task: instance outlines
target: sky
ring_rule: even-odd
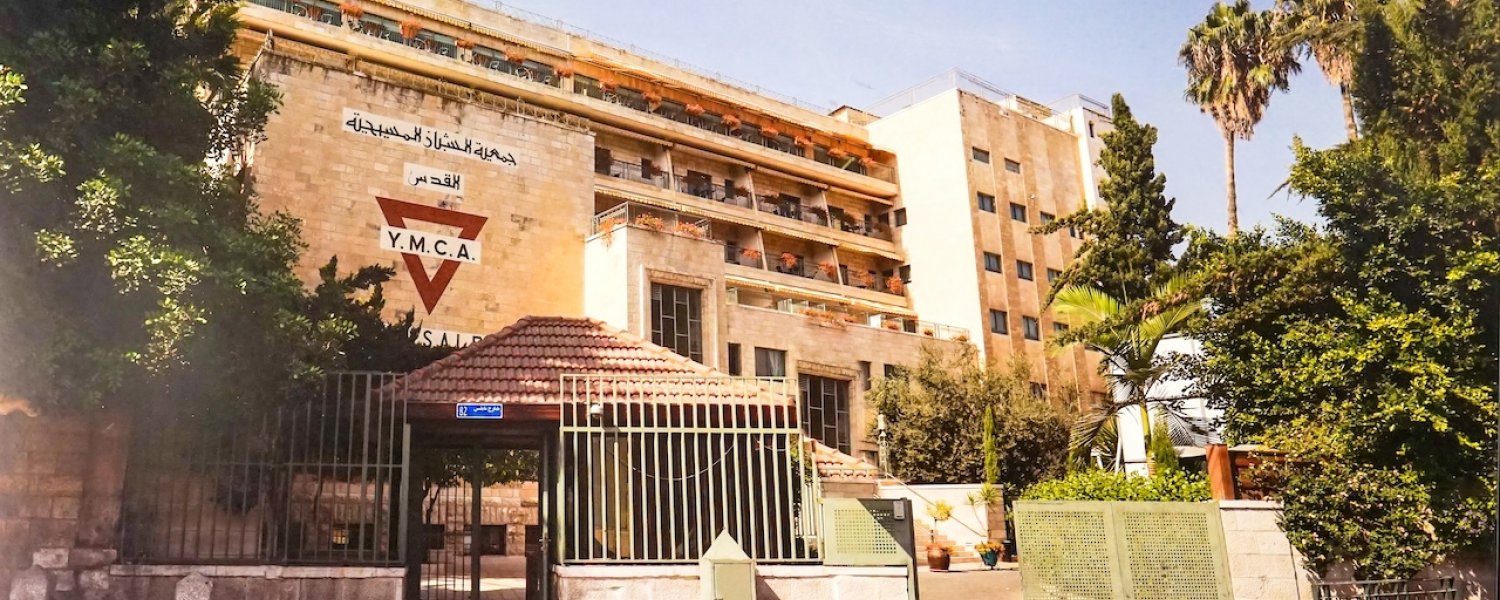
[[[1167,176],[1167,195],[1177,198],[1174,219],[1223,231],[1226,223],[1222,140],[1210,118],[1183,98],[1186,76],[1176,57],[1188,29],[1203,19],[1213,0],[1064,0],[1023,2],[1012,0],[760,0],[733,2],[718,0],[659,0],[611,3],[601,0],[510,0],[504,4],[543,15],[692,65],[830,109],[842,104],[864,107],[955,67],[972,73],[1012,93],[1047,104],[1078,92],[1107,103],[1112,93],[1123,93],[1137,119],[1158,126],[1157,169]],[[1316,222],[1313,202],[1275,192],[1287,177],[1294,135],[1312,147],[1328,147],[1344,137],[1338,93],[1309,61],[1288,92],[1276,95],[1251,141],[1237,144],[1237,171],[1241,227],[1272,223],[1273,214]]]

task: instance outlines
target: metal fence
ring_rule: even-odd
[[[409,438],[405,405],[392,374],[364,372],[330,375],[318,391],[305,400],[253,413],[224,416],[198,414],[151,415],[132,442],[119,533],[122,561],[138,563],[210,564],[309,564],[376,565],[401,563],[404,528],[401,522]]]
[[[799,428],[796,400],[786,379],[715,377],[565,375],[562,382],[558,485],[558,555],[563,563],[688,563],[696,561],[720,532],[729,531],[751,557],[763,562],[816,562],[819,526],[817,478]],[[773,398],[774,402],[745,401],[746,397]]]
[[[1453,577],[1416,580],[1378,580],[1335,582],[1322,582],[1314,585],[1315,600],[1455,600],[1459,598],[1457,586]]]

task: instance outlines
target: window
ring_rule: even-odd
[[[1068,331],[1069,327],[1067,324],[1054,322],[1053,326],[1054,332],[1059,333],[1064,333]]]
[[[700,290],[656,283],[651,284],[651,328],[652,342],[697,362],[703,361],[701,322]]]
[[[979,210],[992,213],[996,213],[996,205],[994,196],[980,192],[977,195],[977,201]]]
[[[899,227],[907,224],[907,216],[906,209],[903,208],[895,210],[894,217],[895,226]]]
[[[1002,273],[1001,258],[998,254],[986,252],[983,254],[984,260],[984,266],[987,271],[998,273]]]
[[[1025,338],[1031,340],[1041,340],[1040,327],[1040,323],[1038,319],[1034,317],[1023,316],[1023,329]]]
[[[786,351],[782,350],[756,347],[755,352],[755,369],[757,377],[786,377]]]
[[[1092,138],[1096,137],[1095,132],[1095,124],[1090,120],[1087,124],[1087,129],[1088,137]]]
[[[1048,268],[1046,272],[1047,281],[1050,283],[1054,283],[1062,274],[1061,270],[1053,269]]]
[[[1034,268],[1031,262],[1017,260],[1017,274],[1020,279],[1027,280],[1034,280]]]
[[[973,160],[982,163],[988,164],[991,162],[990,155],[988,151],[973,147],[971,150]]]
[[[851,452],[848,381],[803,374],[799,379],[802,404],[801,424],[804,430],[817,440],[846,454]]]
[[[727,349],[728,374],[737,376],[742,374],[741,355],[741,348],[739,344],[729,343]]]
[[[1017,203],[1010,203],[1010,215],[1012,219],[1024,223],[1028,221],[1028,219],[1025,206]]]
[[[1076,226],[1071,225],[1068,227],[1069,237],[1076,239],[1082,239],[1081,233],[1079,231]]]
[[[872,363],[868,361],[859,361],[859,368],[861,388],[867,391],[871,389],[872,367]]]
[[[990,328],[991,332],[999,334],[1008,334],[1008,313],[1005,311],[995,310],[991,309],[989,313]]]
[[[1046,384],[1033,382],[1030,386],[1032,395],[1036,398],[1041,399],[1045,399],[1047,395],[1047,388]]]
[[[883,366],[884,378],[898,378],[905,377],[906,372],[905,368],[900,365],[892,364],[887,364]]]
[[[1056,220],[1055,215],[1045,212],[1039,213],[1040,223],[1044,225],[1049,224]]]
[[[1021,165],[1019,162],[1009,159],[1005,159],[1004,164],[1006,171],[1017,174],[1021,173]]]

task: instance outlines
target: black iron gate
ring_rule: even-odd
[[[546,598],[547,557],[544,524],[547,520],[542,483],[537,481],[546,452],[491,449],[482,447],[458,448],[416,448],[412,454],[413,486],[408,507],[411,525],[406,597],[410,600],[540,600]],[[535,484],[537,499],[524,498],[528,485],[504,486],[506,482],[518,483],[524,480]]]
[[[403,563],[404,511],[400,510],[408,471],[406,464],[410,434],[405,403],[397,374],[362,372],[331,374],[317,392],[282,406],[215,414],[138,414],[129,461],[119,533],[122,561],[138,563],[201,564],[305,564],[365,566],[395,566]]]

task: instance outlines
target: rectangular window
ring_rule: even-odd
[[[810,435],[824,444],[847,454],[851,451],[848,381],[803,374],[799,379],[801,395],[801,421],[803,429]]]
[[[984,256],[984,265],[986,270],[992,272],[999,273],[1003,272],[1001,264],[1001,257],[997,254],[986,252],[982,255]]]
[[[651,283],[651,326],[652,342],[675,352],[694,361],[703,362],[701,319],[700,290],[656,283]]]
[[[1046,384],[1033,382],[1031,385],[1031,392],[1034,397],[1040,399],[1045,399],[1047,395],[1047,388]]]
[[[872,369],[872,363],[868,361],[859,361],[859,367],[861,388],[867,391],[871,389]]]
[[[1040,323],[1038,319],[1034,317],[1023,316],[1023,328],[1025,338],[1031,340],[1041,340],[1040,327]]]
[[[733,343],[729,343],[727,349],[728,374],[737,376],[742,374],[741,355],[741,348],[739,344]]]
[[[1068,331],[1069,327],[1067,324],[1054,322],[1053,326],[1054,332],[1059,333],[1064,333]]]
[[[1004,164],[1005,168],[1008,172],[1020,174],[1021,172],[1021,165],[1019,162],[1009,159],[1005,159]]]
[[[1050,268],[1046,270],[1047,281],[1050,283],[1054,283],[1061,276],[1062,272],[1058,270]]]
[[[1095,124],[1091,121],[1087,123],[1087,127],[1088,137],[1092,138],[1096,137],[1095,132]]]
[[[1010,215],[1012,219],[1024,223],[1028,221],[1026,207],[1023,205],[1015,203],[1010,203]]]
[[[1020,279],[1027,280],[1034,280],[1034,268],[1031,262],[1017,260],[1017,274]]]
[[[762,348],[756,347],[755,352],[755,368],[757,377],[786,377],[786,351],[777,349]]]
[[[883,367],[884,378],[899,378],[905,376],[905,370],[903,366],[892,364],[885,364]]]
[[[990,163],[990,152],[975,147],[971,148],[973,161],[974,160],[978,162],[987,164]]]
[[[994,310],[989,311],[990,328],[991,332],[999,334],[1008,334],[1008,314],[1006,311]]]
[[[981,193],[977,193],[977,201],[979,210],[992,213],[996,213],[996,205],[994,196],[980,192]]]
[[[1079,231],[1076,226],[1071,226],[1071,224],[1068,228],[1069,237],[1076,239],[1082,239],[1081,233]]]
[[[895,226],[899,227],[907,224],[907,214],[906,209],[903,208],[895,210],[894,217]]]
[[[1039,212],[1040,223],[1044,225],[1049,224],[1056,220],[1055,215],[1045,212]]]

